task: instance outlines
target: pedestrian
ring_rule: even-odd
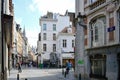
[[[29,66],[32,67],[32,61],[30,61]]]
[[[22,72],[21,64],[19,62],[18,65],[18,72]]]
[[[64,74],[65,78],[68,73],[69,75],[69,71],[72,67],[72,63],[69,61],[67,61],[66,63],[66,67],[65,76]]]

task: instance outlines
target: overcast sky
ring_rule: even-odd
[[[26,36],[28,37],[28,41],[31,46],[34,45],[32,46],[37,46],[38,35],[40,31],[39,20],[39,18],[47,13],[47,11],[55,13],[65,14],[66,10],[68,10],[70,12],[75,12],[75,0],[13,0],[14,7],[15,21],[19,24],[20,24],[22,29],[24,29],[25,26],[26,32]]]

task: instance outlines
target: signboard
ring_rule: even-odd
[[[78,60],[78,64],[84,64],[84,60]]]
[[[115,26],[110,27],[108,28],[108,32],[111,32],[115,30]]]

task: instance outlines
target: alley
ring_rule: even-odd
[[[62,74],[62,69],[42,69],[30,68],[26,68],[28,69],[24,69],[23,68],[22,73],[19,73],[20,79],[21,80],[25,80],[26,77],[28,80],[75,80],[73,76],[73,70],[71,70],[69,76],[68,74],[66,78],[64,78],[64,76]],[[10,73],[9,80],[17,80],[17,76],[18,72],[17,70],[12,70]]]

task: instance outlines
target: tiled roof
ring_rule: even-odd
[[[71,27],[67,27],[66,27],[59,33],[68,33],[67,30],[69,28]],[[72,27],[71,26],[72,30],[72,33],[75,33],[75,27]]]

